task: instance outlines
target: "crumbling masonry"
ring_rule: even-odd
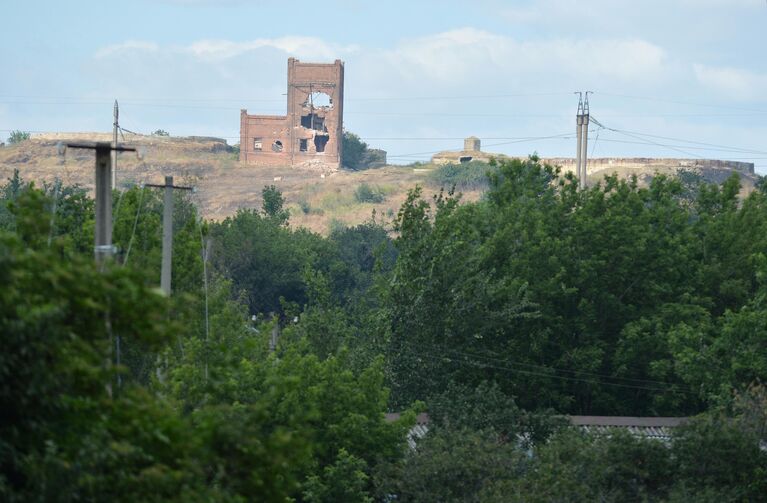
[[[343,116],[344,63],[338,59],[333,64],[303,63],[294,58],[289,58],[288,66],[287,116],[249,115],[245,109],[241,109],[240,142],[240,161],[255,165],[272,166],[313,167],[324,171],[336,170],[341,166],[342,158],[341,147]]]

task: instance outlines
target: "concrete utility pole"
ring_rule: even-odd
[[[576,131],[577,138],[576,167],[576,173],[580,189],[585,189],[587,184],[587,155],[588,139],[589,117],[589,108],[588,95],[591,91],[574,92],[579,95],[578,109],[576,119],[577,128]]]
[[[136,151],[136,149],[106,142],[80,142],[67,144],[67,148],[77,148],[96,150],[95,182],[96,214],[94,255],[99,270],[103,271],[105,264],[110,261],[115,251],[112,241],[112,189],[110,181],[112,180],[112,153],[118,151]],[[121,365],[120,346],[120,336],[116,335],[116,365]],[[104,318],[110,338],[110,348],[112,343],[112,336],[110,316],[108,310]],[[108,395],[112,397],[112,382],[107,382],[106,387]],[[110,355],[106,362],[107,367],[112,365],[111,349]],[[117,380],[118,387],[121,386],[121,377],[118,373]]]
[[[119,109],[117,100],[115,100],[113,112],[114,116],[113,129],[113,143],[112,147],[116,149],[118,141],[119,117]],[[111,184],[111,188],[114,189],[116,188],[116,169],[117,151],[112,149],[112,165]]]
[[[581,188],[585,189],[587,185],[587,175],[588,153],[588,142],[589,120],[589,108],[588,95],[591,91],[585,91],[584,93],[583,116],[583,124],[582,128],[583,136],[582,146],[583,150],[581,155],[582,173],[581,179],[582,183]]]
[[[96,213],[95,238],[94,252],[96,261],[100,268],[113,256],[115,250],[112,244],[112,193],[111,184],[112,176],[111,153],[118,151],[136,151],[136,148],[112,144],[108,142],[84,142],[80,143],[68,143],[67,148],[76,148],[91,149],[96,151],[95,183]]]
[[[146,186],[160,188],[164,188],[163,219],[163,234],[162,257],[161,280],[161,288],[166,295],[170,297],[171,291],[172,256],[173,242],[173,210],[174,206],[173,197],[173,189],[186,190],[193,190],[192,187],[173,186],[173,176],[165,176],[165,185],[146,184]]]
[[[576,155],[576,175],[578,179],[578,185],[581,190],[584,186],[584,183],[582,175],[582,145],[583,113],[583,109],[582,92],[576,92],[579,96],[578,108],[577,112],[576,121],[577,126],[576,129],[577,140]]]

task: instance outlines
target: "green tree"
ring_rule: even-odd
[[[500,442],[495,431],[460,429],[441,429],[417,441],[415,449],[409,451],[403,462],[381,466],[377,474],[377,494],[381,500],[395,495],[396,501],[409,502],[484,502],[484,490],[494,483],[518,477],[525,467],[527,455],[510,443]]]
[[[361,140],[359,136],[349,131],[344,131],[342,139],[342,157],[344,167],[354,170],[364,169],[363,160],[368,147],[368,146],[365,142]]]
[[[283,208],[284,204],[284,199],[281,192],[273,185],[269,186],[265,186],[262,191],[262,196],[263,200],[262,207],[264,215],[276,220],[282,224],[287,224],[289,217],[289,212]]]

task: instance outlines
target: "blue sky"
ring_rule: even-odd
[[[377,1],[270,2],[258,0],[184,0],[109,2],[28,0],[4,5],[0,41],[4,53],[0,82],[0,138],[13,128],[35,131],[110,131],[113,99],[120,100],[122,126],[142,133],[161,128],[178,135],[211,135],[237,142],[240,107],[252,113],[285,113],[286,59],[292,55],[304,61],[346,61],[345,125],[373,146],[386,149],[394,162],[428,159],[432,151],[461,147],[460,137],[481,136],[485,150],[516,155],[573,156],[577,90],[591,90],[591,112],[605,128],[592,127],[590,155],[726,158],[754,162],[761,173],[767,173],[767,0],[671,0]]]

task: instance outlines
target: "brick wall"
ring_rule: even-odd
[[[240,139],[240,161],[255,165],[276,166],[316,167],[325,170],[338,169],[341,165],[341,140],[343,129],[343,107],[344,63],[338,59],[333,64],[303,63],[294,58],[289,58],[288,63],[287,116],[249,115],[246,110],[241,110]]]

